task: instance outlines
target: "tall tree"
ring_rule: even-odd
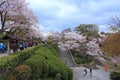
[[[3,33],[5,31],[9,31],[9,32],[14,34],[16,35],[22,30],[29,30],[30,27],[37,23],[37,18],[33,13],[28,7],[28,4],[24,1],[26,0],[1,0],[0,5],[0,24],[1,26],[0,33]]]
[[[88,37],[86,38],[93,37],[94,37],[98,35],[98,30],[99,32],[98,26],[94,24],[80,24],[79,26],[75,27],[75,31],[76,31],[84,36]]]

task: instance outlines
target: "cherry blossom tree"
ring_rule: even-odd
[[[64,50],[67,48],[68,49],[75,49],[79,47],[81,45],[79,44],[86,41],[85,37],[74,32],[69,32],[64,34],[64,38],[58,43],[60,48]]]
[[[37,38],[38,39],[42,37],[43,36],[39,27],[34,28],[36,27],[33,27],[29,28],[29,30],[25,30],[28,32],[25,34],[25,37],[32,38]]]
[[[97,39],[95,38],[90,41],[86,43],[87,47],[87,51],[86,52],[87,54],[92,56],[96,58],[97,59],[104,61],[106,60],[102,57],[104,56],[103,52],[102,52],[100,47],[98,43],[97,44]]]
[[[33,26],[37,26],[35,25],[37,22],[37,18],[34,14],[28,7],[28,4],[24,1],[26,0],[1,0],[0,7],[0,21],[1,27],[0,32],[3,33],[4,31],[8,31],[8,32],[16,34],[16,35],[22,31],[20,30],[29,30],[29,27]]]

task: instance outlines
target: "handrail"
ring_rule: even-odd
[[[72,55],[70,50],[68,48],[68,53],[69,53],[74,64],[75,65],[76,65],[75,61]]]

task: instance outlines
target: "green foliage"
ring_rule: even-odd
[[[37,79],[40,80],[55,80],[55,79],[51,77],[49,77],[42,79]]]
[[[31,48],[18,52],[15,53],[11,55],[3,57],[0,59],[0,70],[1,70],[0,72],[1,76],[0,74],[0,80],[4,80],[5,79],[6,80],[9,76],[6,75],[11,74],[12,70],[17,66],[23,62],[25,61],[23,60],[25,60],[31,56],[34,52],[32,52],[38,48],[39,47],[34,47],[36,48]]]
[[[72,80],[72,77],[69,76],[72,76],[67,74],[72,74],[72,71],[65,66],[56,53],[57,51],[57,49],[53,46],[47,45],[47,46],[45,45],[43,46],[42,46],[37,50],[36,50],[34,55],[25,61],[24,64],[25,64],[31,67],[33,75],[32,73],[32,75],[30,79],[32,80],[40,78],[40,79],[44,79],[46,80],[47,77],[51,77],[55,79],[56,78],[56,74],[59,73],[61,73],[62,76],[60,76],[64,79],[61,80]],[[41,68],[41,72],[40,74],[36,72],[35,72],[38,66]],[[65,74],[66,76],[67,77],[63,78],[64,76]],[[39,75],[40,76],[35,76],[35,75]],[[62,74],[63,69],[64,71]],[[70,77],[70,79],[67,78]]]
[[[79,64],[88,64],[92,62],[93,60],[91,56],[87,55],[84,53],[83,52],[85,51],[79,52],[77,52],[73,50],[71,50],[72,53],[74,57],[76,63]]]
[[[68,77],[68,72],[67,74],[66,70],[64,70],[61,72],[62,76],[62,80],[69,80]]]
[[[46,71],[46,66],[43,67],[42,64],[43,64],[41,61],[41,57],[37,57],[40,55],[36,55],[34,54],[31,58],[27,59],[23,64],[30,66],[32,70],[32,74],[30,78],[31,80],[35,79],[40,78],[40,76],[42,72],[43,69],[41,68],[44,68]]]
[[[84,36],[86,36],[86,38],[93,37],[97,37],[98,36],[98,32],[99,30],[97,25],[93,24],[80,24],[79,26],[75,27],[75,31],[76,31],[83,35]]]
[[[117,72],[112,72],[110,75],[112,80],[120,80],[120,71],[119,73]]]
[[[55,80],[61,80],[61,74],[59,73],[57,73],[55,77]]]
[[[111,71],[110,78],[113,80],[120,80],[120,64],[112,73]]]
[[[120,29],[113,26],[110,26],[110,30],[114,32],[118,32],[119,30]]]
[[[0,33],[0,39],[3,38],[4,34]]]
[[[28,80],[31,74],[31,68],[29,66],[25,65],[20,65],[14,69],[13,72],[13,77],[14,75],[16,79],[19,80]]]
[[[49,72],[49,65],[47,63],[43,63],[42,66],[43,67],[42,71],[42,75],[40,75],[44,78],[48,76]]]
[[[14,69],[16,66],[20,65],[20,64],[29,66],[31,69],[31,75],[29,79],[30,80],[55,80],[55,79],[60,77],[58,74],[58,72],[61,76],[61,78],[63,80],[72,80],[72,76],[73,76],[72,70],[65,66],[65,65],[60,59],[58,56],[58,51],[56,46],[54,45],[42,45],[44,46],[39,46],[34,48],[30,48],[16,53],[6,57],[0,59],[0,68],[1,72],[0,70],[1,75],[0,76],[0,80],[7,80],[11,77],[7,75],[10,75],[12,71],[15,72]],[[11,80],[16,80],[15,77],[16,76],[12,76]]]

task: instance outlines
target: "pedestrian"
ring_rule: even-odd
[[[92,76],[92,68],[89,68],[90,72],[90,76]]]
[[[4,45],[1,41],[0,46],[0,52],[1,54],[4,50]]]
[[[108,66],[106,65],[104,66],[103,67],[105,72],[108,71]]]
[[[25,46],[25,44],[23,42],[19,45],[20,49],[20,50],[24,50]]]
[[[84,69],[83,74],[83,76],[87,75],[87,69]]]

